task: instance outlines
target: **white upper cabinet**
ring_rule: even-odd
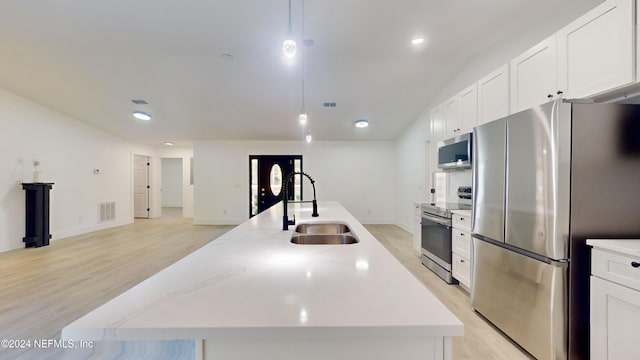
[[[478,98],[477,83],[474,84],[461,91],[458,95],[459,111],[458,121],[460,129],[457,133],[462,134],[471,132],[476,125],[477,127],[478,113]]]
[[[557,57],[556,34],[534,46],[510,62],[511,98],[510,104],[512,113],[527,109],[533,106],[543,104],[558,96],[557,79]]]
[[[444,138],[446,130],[446,125],[444,121],[444,105],[439,105],[431,111],[431,140],[428,145],[429,157],[430,161],[427,166],[429,167],[427,174],[429,178],[428,182],[431,182],[431,174],[438,171],[438,155],[437,148],[438,142]]]
[[[564,91],[566,97],[571,98],[589,97],[633,82],[635,61],[634,56],[634,0],[610,0],[603,3],[558,32],[558,87]]]
[[[459,108],[458,97],[454,96],[446,101],[443,105],[444,122],[446,130],[444,136],[444,140],[458,135],[460,130],[459,121]]]
[[[507,116],[509,112],[509,64],[506,64],[493,72],[487,75],[478,81],[478,125],[482,124]]]
[[[431,136],[432,144],[437,144],[437,142],[441,140],[445,137],[446,131],[446,126],[444,114],[444,105],[440,105],[432,110],[431,115]]]

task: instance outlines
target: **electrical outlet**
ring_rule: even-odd
[[[19,157],[17,159],[17,165],[21,166],[24,165],[24,161],[23,158]]]
[[[372,215],[372,211],[370,208],[368,211],[368,215]]]
[[[225,215],[227,215],[227,211],[225,208],[223,211],[224,216]]]

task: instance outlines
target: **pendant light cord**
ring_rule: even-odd
[[[302,101],[301,114],[305,114],[305,91],[304,82],[304,78],[303,76],[302,83]]]
[[[304,82],[306,70],[305,67],[305,56],[306,52],[304,49],[304,35],[305,37],[304,28],[304,0],[301,0],[302,8],[302,20],[301,25],[302,39],[303,45],[301,48],[301,52],[302,64],[301,68],[302,72],[302,113],[306,113],[305,108],[305,86]]]
[[[288,30],[290,35],[292,35],[292,29],[291,12],[291,0],[289,0],[288,5],[289,3],[289,11],[288,26]]]

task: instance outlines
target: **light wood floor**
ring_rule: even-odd
[[[133,224],[52,242],[50,246],[34,249],[19,249],[0,254],[0,339],[58,339],[64,326],[211,241],[231,228],[227,226],[199,226],[191,224],[191,219],[169,217],[160,219],[138,220]],[[528,359],[526,355],[475,313],[470,306],[468,294],[456,286],[448,285],[421,265],[418,257],[413,253],[410,234],[393,225],[367,225],[368,230],[410,271],[442,301],[465,325],[465,335],[453,340],[453,359]],[[0,348],[0,359],[58,359],[62,354],[53,350],[8,350]]]
[[[197,226],[191,224],[192,219],[176,218],[136,220],[134,224],[55,241],[46,247],[14,250],[0,254],[0,339],[59,339],[63,327],[216,238],[231,228],[230,226]],[[59,351],[51,350],[10,351],[0,348],[0,359],[55,359],[62,358]]]

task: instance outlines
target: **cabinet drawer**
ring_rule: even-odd
[[[454,213],[453,215],[452,213],[452,224],[454,228],[457,228],[466,231],[471,231],[471,216],[467,215],[463,215],[458,213]]]
[[[630,256],[622,254],[609,252],[596,248],[592,249],[592,274],[599,277],[636,290],[640,290],[640,258]],[[634,265],[639,266],[634,268]]]
[[[471,288],[471,265],[469,260],[461,257],[454,253],[452,256],[452,276],[468,288]]]
[[[452,252],[456,253],[462,257],[469,259],[471,258],[471,236],[469,232],[464,231],[454,228],[452,231],[453,235],[452,246]]]

